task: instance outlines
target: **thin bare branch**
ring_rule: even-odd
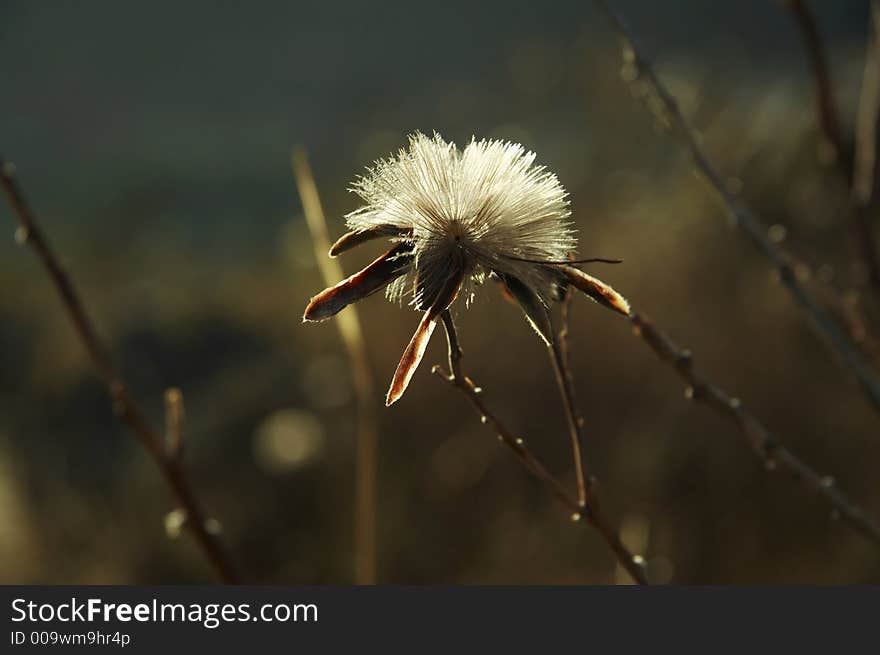
[[[851,157],[845,141],[827,59],[826,48],[814,13],[806,0],[789,0],[788,4],[801,32],[810,61],[814,81],[816,110],[821,131],[835,153],[835,160],[853,192],[854,203],[850,213],[852,223],[851,228],[853,240],[866,268],[870,284],[880,293],[880,262],[869,217],[865,209],[866,204],[858,201],[856,188],[864,185],[864,179],[859,179],[856,174],[860,153],[856,152],[856,161]],[[873,40],[869,35],[869,45],[866,55],[865,81],[869,80],[869,75],[877,75],[871,68],[877,64],[872,61],[876,55],[870,45]],[[870,102],[870,84],[863,88],[862,102]],[[870,145],[872,158],[875,144],[872,138]],[[876,106],[872,120],[876,122]],[[874,166],[871,160],[871,174]]]
[[[572,445],[573,458],[575,469],[578,500],[579,505],[585,506],[587,502],[588,486],[585,460],[583,454],[584,443],[583,422],[577,411],[572,377],[566,361],[566,357],[557,339],[555,339],[549,344],[550,356],[556,380],[563,402]]]
[[[835,151],[835,155],[840,161],[845,159],[845,146],[832,82],[827,61],[827,55],[824,42],[820,32],[816,18],[807,0],[788,0],[788,4],[801,32],[809,58],[815,85],[815,103],[821,131]]]
[[[880,544],[880,525],[868,516],[866,512],[839,490],[833,477],[820,475],[780,442],[778,438],[751,413],[744,406],[738,398],[732,396],[711,381],[694,367],[691,353],[679,347],[644,316],[634,313],[630,317],[635,333],[655,352],[662,361],[672,366],[687,385],[686,397],[702,402],[724,417],[734,422],[755,452],[769,468],[779,466],[788,470],[804,485],[820,494],[840,516],[873,542]]]
[[[570,289],[565,294],[561,302],[560,319],[560,325],[556,337],[556,341],[551,344],[551,358],[558,386],[565,402],[569,427],[574,442],[577,447],[573,451],[576,469],[578,486],[578,496],[582,506],[586,503],[588,495],[588,487],[592,486],[592,480],[586,470],[586,463],[581,451],[585,446],[583,431],[583,417],[578,414],[573,378],[570,360],[570,350],[568,338],[570,333],[570,313],[573,294]]]
[[[855,123],[855,153],[853,167],[853,181],[852,188],[854,204],[858,207],[865,207],[870,203],[873,196],[876,162],[877,138],[877,122],[880,115],[880,6],[875,0],[870,3],[871,18],[866,50],[863,77]]]
[[[10,207],[19,224],[16,237],[20,244],[29,246],[40,258],[91,361],[107,388],[117,415],[153,457],[186,517],[186,525],[193,535],[198,546],[221,580],[227,583],[237,583],[238,577],[217,535],[206,527],[207,520],[181,465],[179,458],[170,454],[165,442],[149,423],[123,379],[115,370],[69,277],[63,269],[38,224],[36,217],[27,203],[15,176],[15,166],[0,159],[0,181]]]
[[[619,562],[638,584],[648,584],[642,564],[642,558],[631,553],[622,542],[617,532],[605,518],[599,507],[594,484],[587,485],[586,503],[582,502],[568,491],[559,479],[548,470],[545,465],[528,450],[523,439],[516,437],[484,403],[481,390],[464,374],[461,363],[462,353],[451,314],[447,309],[441,316],[447,337],[450,374],[438,366],[434,366],[432,371],[461,392],[468,400],[483,422],[493,430],[504,445],[508,447],[520,463],[537,478],[548,485],[556,498],[569,510],[574,521],[584,519],[599,532]]]
[[[761,255],[769,261],[796,302],[831,349],[854,375],[875,409],[880,411],[880,378],[849,340],[846,334],[797,278],[788,260],[767,236],[765,226],[758,216],[732,192],[701,145],[699,137],[681,113],[674,98],[658,77],[624,19],[604,0],[594,0],[599,8],[605,13],[624,44],[624,59],[634,78],[640,80],[650,88],[663,111],[665,120],[687,149],[696,167],[719,197],[734,223],[744,234]]]
[[[377,580],[376,550],[377,484],[377,460],[378,436],[375,407],[373,401],[375,387],[358,313],[355,306],[350,307],[337,315],[337,325],[350,359],[357,402],[355,477],[355,582],[364,585],[375,584]],[[326,256],[331,248],[326,221],[316,184],[304,148],[294,148],[292,155],[293,172],[301,199],[308,228],[311,235],[317,261],[326,284],[330,286],[345,278],[339,261]]]
[[[169,456],[180,459],[182,455],[183,443],[183,424],[184,412],[183,397],[179,388],[170,388],[166,390],[164,398],[165,402],[166,447]]]

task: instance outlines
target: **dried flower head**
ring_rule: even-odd
[[[438,318],[460,295],[470,302],[476,286],[492,275],[522,307],[530,323],[548,345],[554,337],[547,308],[551,300],[561,298],[570,284],[597,301],[621,313],[629,314],[627,302],[607,285],[574,267],[569,259],[576,246],[566,193],[555,175],[534,164],[535,155],[516,143],[473,139],[462,151],[436,134],[432,139],[418,132],[410,137],[408,148],[400,150],[396,157],[378,161],[352,188],[366,204],[345,217],[350,231],[339,239],[330,250],[331,257],[373,238],[388,237],[393,247],[362,270],[314,297],[304,312],[304,321],[325,320],[354,302],[384,288],[389,299],[400,300],[411,294],[411,305],[425,313],[398,366],[385,402],[389,405],[401,397],[423,355]]]

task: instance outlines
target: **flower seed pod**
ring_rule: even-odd
[[[579,289],[598,302],[621,313],[629,313],[626,301],[607,285],[575,268],[569,257],[578,245],[571,225],[567,194],[554,174],[534,164],[535,155],[518,144],[494,140],[471,141],[462,151],[436,134],[432,139],[418,132],[410,137],[408,148],[399,150],[397,156],[379,161],[351,187],[365,204],[345,218],[350,230],[329,249],[331,257],[377,237],[390,239],[394,246],[367,267],[314,297],[305,311],[304,321],[325,320],[349,305],[384,288],[389,299],[398,301],[411,295],[410,304],[424,315],[398,366],[385,402],[390,405],[402,396],[422,358],[437,320],[460,295],[469,303],[477,286],[490,275],[499,278],[523,309],[529,322],[548,345],[553,338],[548,306],[569,285]]]

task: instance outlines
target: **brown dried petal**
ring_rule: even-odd
[[[525,284],[518,279],[507,275],[498,274],[504,284],[504,288],[523,310],[528,322],[549,347],[553,341],[553,330],[549,312],[536,294]]]
[[[411,246],[407,244],[398,244],[363,269],[330,288],[324,290],[312,299],[306,309],[303,317],[303,321],[318,321],[328,319],[350,304],[360,300],[383,288],[403,273],[404,268],[411,262],[412,258],[410,254]]]
[[[329,256],[334,257],[362,243],[376,238],[397,236],[399,237],[406,236],[410,231],[405,230],[389,225],[380,225],[367,230],[351,231],[341,236],[331,247],[329,251]]]
[[[422,359],[432,333],[436,325],[436,318],[429,309],[424,315],[417,329],[407,347],[399,363],[390,387],[386,397],[386,406],[390,406],[402,396],[408,386],[411,379]]]
[[[625,298],[605,283],[572,266],[563,265],[558,267],[570,284],[583,292],[597,302],[625,316],[630,315],[630,307]]]
[[[448,277],[434,303],[425,313],[418,327],[406,349],[398,365],[386,397],[386,406],[390,406],[402,396],[422,359],[432,333],[436,325],[436,321],[440,314],[448,308],[458,295],[463,278],[463,270],[458,269]]]

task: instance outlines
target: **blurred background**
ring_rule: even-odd
[[[403,145],[408,132],[436,130],[461,144],[473,135],[521,141],[569,190],[583,256],[621,257],[624,265],[588,269],[615,286],[677,341],[693,350],[698,367],[740,399],[789,445],[877,516],[880,512],[878,417],[750,245],[732,228],[676,141],[661,131],[621,77],[619,44],[591,2],[417,3],[262,2],[40,3],[6,0],[0,3],[1,149],[18,167],[20,180],[124,375],[158,427],[163,425],[163,389],[180,386],[186,404],[185,455],[191,479],[247,581],[261,583],[350,583],[353,579],[355,404],[350,366],[335,324],[301,324],[307,299],[323,287],[290,168],[290,147],[299,143],[308,150],[333,237],[343,231],[342,216],[359,205],[346,188],[365,166]],[[572,359],[588,436],[586,455],[600,481],[605,510],[631,548],[644,555],[652,581],[678,583],[879,583],[880,553],[785,472],[766,471],[731,423],[684,398],[682,383],[616,316],[580,298],[573,304]],[[7,583],[180,583],[212,581],[211,572],[186,534],[174,540],[164,525],[174,503],[152,460],[118,421],[37,259],[13,242],[14,221],[4,204],[0,256],[0,581]],[[376,385],[379,448],[377,521],[378,581],[386,583],[607,583],[627,581],[594,531],[572,523],[546,488],[534,481],[476,418],[462,397],[428,373],[446,354],[439,331],[404,400],[386,411],[382,396],[419,316],[377,295],[358,305]],[[813,109],[812,83],[800,33],[783,3],[766,0],[734,2],[620,0],[613,3],[628,19],[715,160],[788,251],[808,265],[798,270],[817,295],[830,302],[865,282],[847,231],[848,187],[826,154]],[[467,370],[485,390],[487,403],[568,483],[574,484],[565,422],[545,350],[517,311],[488,284],[471,309],[457,311]],[[825,39],[846,134],[851,135],[868,33],[868,3],[858,0],[812,1]],[[346,255],[340,263],[351,274],[381,249],[372,243]]]

